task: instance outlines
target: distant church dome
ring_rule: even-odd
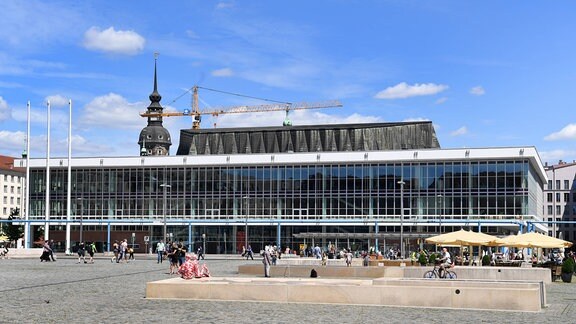
[[[148,118],[148,123],[146,127],[144,127],[140,133],[138,143],[140,147],[140,155],[150,155],[154,156],[163,155],[169,155],[169,149],[171,145],[171,137],[169,131],[165,128],[163,126],[162,116],[153,116]],[[156,113],[160,114],[163,112],[163,108],[160,103],[161,97],[157,90],[157,77],[156,64],[157,60],[155,58],[154,73],[154,88],[152,93],[150,94],[149,98],[151,102],[147,109],[147,113]]]

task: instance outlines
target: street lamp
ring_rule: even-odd
[[[80,205],[81,209],[80,218],[80,226],[79,237],[79,241],[80,243],[83,242],[83,218],[84,210],[83,201],[83,197],[80,197],[76,199]]]
[[[438,193],[437,197],[439,200],[440,205],[439,212],[439,234],[442,234],[442,220],[443,202],[443,195],[439,194]]]
[[[167,188],[171,188],[171,185],[164,183],[159,185],[162,187],[163,187],[163,239],[165,244],[167,243],[167,239],[166,241],[167,236],[167,232],[166,213],[166,200]]]
[[[245,218],[245,249],[248,249],[248,205],[248,201],[249,197],[248,196],[244,196],[243,198],[244,200]]]
[[[401,187],[400,206],[401,210],[400,235],[400,243],[401,257],[403,260],[404,256],[404,250],[403,233],[403,229],[404,209],[404,205],[403,198],[405,181],[401,180],[397,182]]]

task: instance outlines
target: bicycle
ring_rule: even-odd
[[[444,279],[457,279],[457,277],[456,273],[445,268],[443,271],[443,275],[440,275],[440,265],[435,265],[433,269],[428,271],[424,273],[424,278],[429,279],[437,278]]]

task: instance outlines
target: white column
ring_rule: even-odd
[[[30,102],[29,100],[27,103],[27,124],[26,147],[26,173],[24,191],[24,207],[21,212],[23,213],[24,219],[26,222],[24,228],[24,248],[30,248],[30,225],[28,221],[29,219],[29,197],[30,169],[29,167],[30,161]]]
[[[73,101],[69,100],[69,116],[68,139],[68,173],[67,196],[67,212],[66,235],[66,255],[71,253],[70,247],[71,247],[70,239],[71,231],[71,226],[70,222],[71,218],[71,183],[72,185],[71,176],[71,160],[72,140],[71,136],[73,135],[71,131],[72,127],[72,102]]]
[[[50,164],[50,123],[51,111],[50,104],[50,100],[47,103],[47,141],[46,164],[46,192],[45,205],[46,209],[45,216],[45,222],[44,239],[47,240],[49,239],[49,230],[50,208]]]

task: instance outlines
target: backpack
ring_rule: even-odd
[[[317,278],[318,276],[317,272],[314,268],[313,270],[312,268],[310,276],[312,278]]]

